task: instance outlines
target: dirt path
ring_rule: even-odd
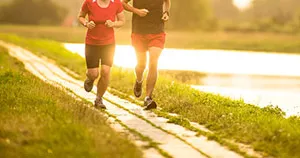
[[[138,146],[142,147],[147,146],[152,146],[149,144],[158,144],[149,149],[143,148],[145,157],[164,157],[166,153],[172,157],[178,158],[187,157],[192,158],[211,157],[238,158],[243,157],[238,154],[227,149],[216,142],[207,140],[207,138],[202,136],[196,136],[197,132],[190,131],[178,125],[167,123],[168,120],[164,118],[156,116],[153,112],[149,112],[143,111],[141,107],[130,102],[106,92],[104,103],[108,106],[106,112],[110,118],[112,125],[117,131],[129,133]],[[0,45],[6,47],[9,51],[10,55],[24,63],[26,69],[44,81],[54,85],[66,88],[69,92],[70,95],[74,95],[92,102],[94,101],[96,88],[95,86],[93,93],[86,93],[83,88],[83,82],[75,79],[70,76],[55,64],[45,58],[41,58],[22,48],[0,41]]]

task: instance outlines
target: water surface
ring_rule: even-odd
[[[202,91],[214,93],[230,97],[234,99],[243,99],[245,102],[257,105],[263,107],[271,104],[274,105],[278,105],[282,110],[286,112],[288,116],[293,115],[300,115],[300,55],[296,55],[273,53],[256,52],[236,51],[214,50],[195,50],[173,49],[165,49],[159,61],[159,69],[164,70],[184,70],[205,73],[204,77],[200,78],[202,85],[190,85],[194,88]],[[116,51],[114,63],[115,65],[127,68],[134,68],[136,64],[136,59],[133,48],[131,46],[121,45],[116,47]],[[84,57],[84,44],[64,44],[67,49]]]

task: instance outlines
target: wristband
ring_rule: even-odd
[[[88,21],[85,21],[83,25],[83,26],[87,27],[87,25]]]

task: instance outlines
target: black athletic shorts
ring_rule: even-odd
[[[86,62],[87,68],[98,68],[99,66],[99,64],[101,61],[101,65],[112,66],[113,64],[114,55],[115,51],[115,44],[103,45],[90,45],[86,44],[85,47],[85,52]]]

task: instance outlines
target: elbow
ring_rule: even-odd
[[[125,23],[125,19],[123,20],[119,20],[115,26],[115,28],[120,28],[124,26],[126,22]]]
[[[125,25],[126,23],[126,19],[124,19],[126,18],[122,19],[121,23],[121,27]]]
[[[80,21],[81,18],[84,18],[80,15],[77,16],[77,21],[81,22]]]

